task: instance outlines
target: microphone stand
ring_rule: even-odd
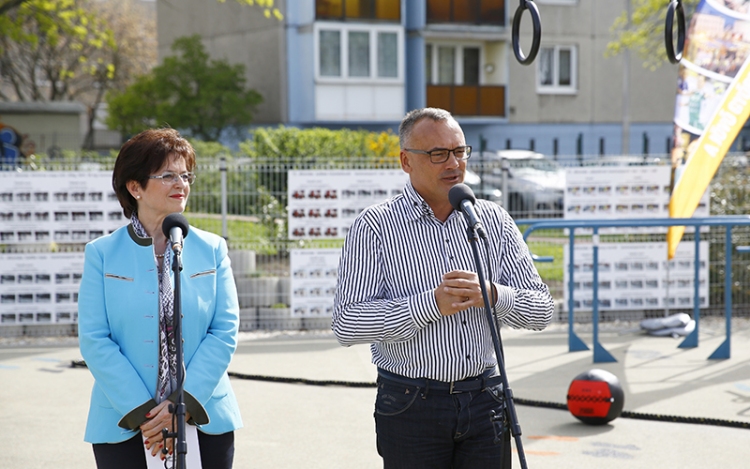
[[[521,429],[515,409],[512,391],[509,386],[505,370],[503,349],[493,313],[490,304],[477,246],[479,238],[475,228],[468,226],[467,231],[467,236],[471,246],[485,306],[485,312],[493,342],[504,395],[504,411],[499,416],[494,410],[490,412],[490,417],[493,422],[500,421],[506,421],[510,423],[510,430],[516,444],[520,464],[522,469],[527,469],[526,459],[521,440]],[[510,454],[510,448],[503,448],[503,453]],[[500,444],[511,443],[509,438]]]
[[[175,347],[177,367],[176,374],[176,378],[178,390],[176,406],[171,409],[175,415],[177,421],[176,428],[176,433],[167,433],[165,437],[175,438],[174,445],[174,449],[177,460],[176,469],[186,469],[186,459],[187,449],[185,419],[186,411],[186,407],[184,399],[184,355],[182,339],[181,283],[180,274],[182,270],[181,248],[173,247],[173,257],[172,268],[174,275],[174,302],[173,326],[175,329]]]

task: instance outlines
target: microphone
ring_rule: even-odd
[[[486,234],[482,225],[474,209],[474,205],[476,202],[476,198],[472,190],[465,184],[461,183],[454,186],[449,190],[448,197],[451,204],[454,209],[463,212],[464,215],[471,228],[476,231],[479,236],[486,239]]]
[[[172,213],[165,218],[162,225],[162,230],[164,234],[168,239],[171,245],[172,249],[175,253],[181,253],[182,250],[183,240],[189,233],[189,224],[186,218],[180,213]]]

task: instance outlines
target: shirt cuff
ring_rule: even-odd
[[[494,308],[498,318],[502,318],[509,314],[513,309],[515,301],[515,295],[513,289],[507,286],[493,284],[497,292],[498,297]]]
[[[442,315],[439,309],[435,298],[434,291],[430,290],[408,298],[407,303],[412,319],[420,330],[429,324],[437,321],[441,319]]]

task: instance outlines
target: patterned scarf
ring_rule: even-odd
[[[158,404],[166,399],[176,388],[177,361],[174,330],[173,326],[174,312],[174,297],[170,278],[171,252],[167,245],[163,259],[155,259],[157,270],[161,267],[159,274],[159,339],[160,345],[158,383],[155,399]],[[134,212],[130,220],[137,236],[144,238],[150,238]],[[162,266],[158,265],[160,260],[164,260]]]

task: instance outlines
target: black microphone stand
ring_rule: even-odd
[[[176,433],[167,433],[165,430],[165,438],[174,438],[174,449],[177,460],[176,469],[186,469],[186,460],[187,448],[185,420],[186,411],[186,407],[184,399],[184,354],[182,340],[181,284],[180,273],[183,269],[181,258],[181,249],[173,245],[173,257],[172,268],[174,275],[174,301],[173,326],[175,329],[175,347],[177,367],[176,374],[176,378],[178,390],[177,395],[177,401],[175,407],[169,406],[176,418]]]
[[[508,421],[510,425],[510,431],[515,440],[520,464],[523,469],[527,468],[526,459],[521,440],[521,429],[515,409],[512,391],[509,386],[505,369],[503,349],[497,327],[488,296],[487,288],[482,270],[477,243],[479,239],[475,227],[469,226],[467,230],[467,235],[473,254],[485,308],[486,318],[488,322],[493,342],[504,395],[504,415],[499,415],[493,410],[490,415],[491,421]],[[503,448],[501,452],[509,452],[511,448]],[[509,444],[511,439],[504,440]]]

